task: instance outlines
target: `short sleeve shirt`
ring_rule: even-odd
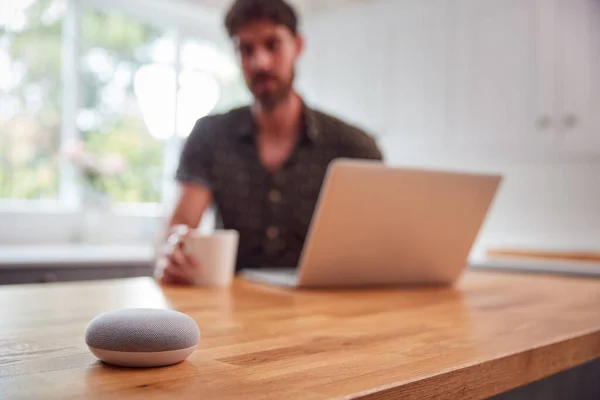
[[[268,267],[293,267],[297,266],[328,165],[335,158],[354,158],[382,160],[382,154],[373,138],[362,130],[325,113],[304,106],[300,139],[286,163],[275,173],[268,172],[260,162],[255,139],[256,128],[250,107],[242,107],[223,114],[208,116],[198,120],[184,145],[176,175],[177,181],[205,186],[211,191],[221,228],[238,230],[240,237],[236,269]]]

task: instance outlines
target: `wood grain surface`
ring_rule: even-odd
[[[600,262],[600,253],[591,251],[587,252],[577,251],[559,251],[537,250],[509,249],[491,249],[487,251],[488,257],[501,258],[505,257],[516,258],[530,258],[552,260],[564,260],[579,261]]]
[[[182,399],[252,399],[399,398],[408,399],[439,398],[457,399],[486,398],[600,357],[600,280],[505,273],[467,271],[456,288],[414,288],[375,290],[296,291],[258,285],[237,279],[231,289],[212,289],[188,287],[162,287],[146,277],[122,280],[0,287],[0,397],[31,399],[153,399],[170,397]],[[200,347],[188,360],[171,367],[151,369],[114,368],[97,361],[84,344],[84,332],[89,321],[99,313],[125,307],[174,308],[194,317],[202,331]]]

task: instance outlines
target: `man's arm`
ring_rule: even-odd
[[[327,116],[327,118],[323,118],[321,122],[323,126],[322,130],[330,131],[339,141],[339,148],[338,157],[375,160],[378,161],[384,161],[384,155],[376,140],[376,136],[355,125],[350,124],[338,118]]]
[[[178,193],[175,206],[171,214],[167,220],[167,226],[163,231],[160,240],[163,244],[168,237],[173,227],[180,225],[188,226],[191,229],[195,229],[199,224],[204,214],[212,200],[212,194],[210,190],[203,186],[190,183],[178,183],[177,189]]]
[[[373,160],[384,161],[384,157],[382,152],[375,139],[369,136],[359,148],[355,150],[355,157],[360,158]]]
[[[197,228],[213,197],[211,188],[213,181],[212,171],[213,159],[213,129],[210,124],[210,118],[206,117],[198,120],[187,139],[183,147],[175,178],[178,182],[176,203],[172,213],[167,220],[166,226],[158,237],[158,256],[155,275],[161,282],[168,282],[188,284],[192,282],[198,268],[202,268],[197,262],[182,251],[181,240],[192,230]]]
[[[191,231],[197,228],[205,212],[212,200],[212,195],[209,189],[201,185],[186,183],[178,183],[178,196],[175,207],[171,215],[167,220],[166,226],[160,233],[157,245],[157,261],[155,273],[155,277],[163,283],[173,283],[188,284],[192,282],[197,270],[200,266],[198,262],[183,252],[181,248],[181,240]]]
[[[380,161],[384,161],[384,156],[374,137],[359,129],[354,129],[351,133],[346,143],[345,156],[352,158],[375,160]]]

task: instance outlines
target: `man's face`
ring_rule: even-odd
[[[246,83],[249,89],[260,104],[267,109],[273,108],[290,93],[293,86],[295,63],[302,50],[302,38],[294,35],[286,26],[275,24],[269,21],[260,20],[249,23],[241,27],[237,32],[235,39],[237,49]]]

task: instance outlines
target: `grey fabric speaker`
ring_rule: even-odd
[[[200,331],[194,320],[185,314],[173,310],[136,308],[138,309],[123,309],[102,314],[96,317],[88,324],[85,335],[85,340],[91,352],[98,358],[108,364],[130,367],[154,367],[170,365],[183,361],[192,354],[200,341]]]

